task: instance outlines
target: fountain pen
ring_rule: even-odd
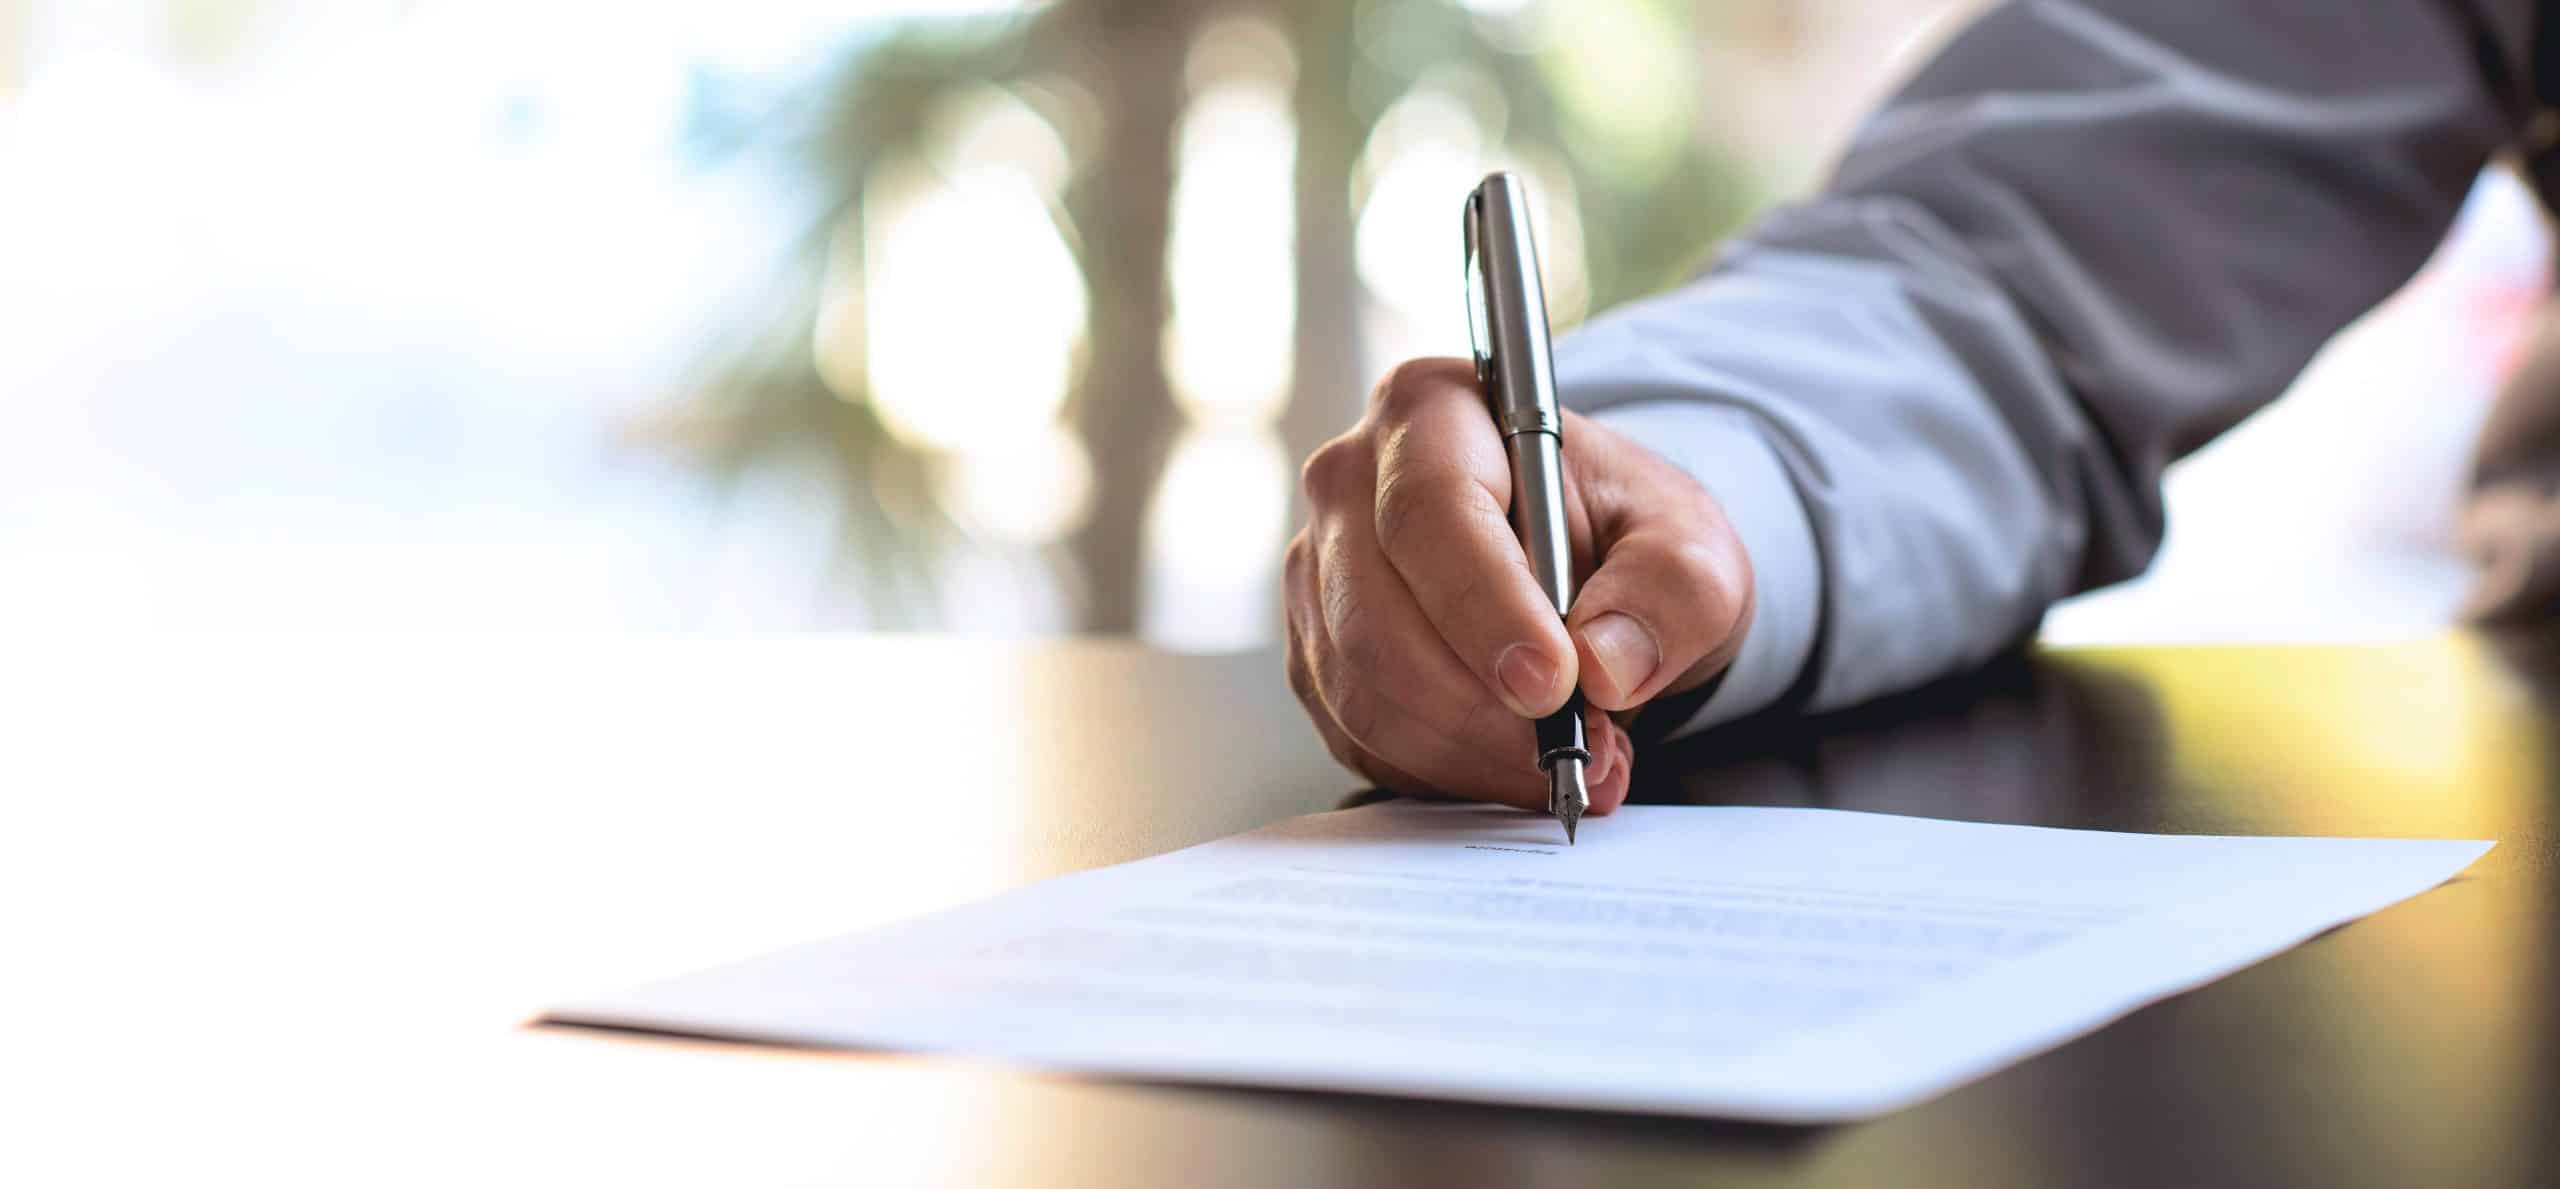
[[[1468,196],[1464,214],[1465,273],[1471,345],[1476,374],[1505,445],[1512,479],[1509,518],[1521,541],[1530,570],[1560,617],[1568,612],[1574,595],[1564,495],[1561,449],[1562,424],[1555,389],[1547,312],[1524,186],[1508,172],[1489,174]],[[1548,776],[1549,812],[1562,822],[1570,846],[1589,801],[1584,769],[1591,758],[1582,717],[1583,701],[1578,688],[1559,710],[1536,721],[1536,765]]]

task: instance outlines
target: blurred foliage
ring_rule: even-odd
[[[1454,3],[1368,2],[1340,5],[1352,13],[1358,53],[1338,84],[1352,95],[1350,127],[1301,128],[1301,136],[1344,136],[1357,145],[1394,101],[1425,80],[1459,66],[1491,80],[1495,94],[1478,98],[1477,105],[1504,108],[1507,140],[1517,148],[1551,154],[1567,165],[1580,207],[1593,310],[1665,288],[1696,268],[1710,246],[1756,204],[1756,193],[1747,169],[1706,139],[1696,114],[1710,101],[1710,90],[1697,76],[1696,46],[1712,33],[1713,15],[1700,6],[1630,0],[1569,5],[1576,27],[1529,40],[1487,34],[1503,26]]]
[[[1072,157],[1059,230],[1087,278],[1164,276],[1162,223],[1171,177],[1146,154],[1169,143],[1178,111],[1182,48],[1210,18],[1259,15],[1289,38],[1296,62],[1299,195],[1336,195],[1341,209],[1300,213],[1300,337],[1329,335],[1360,299],[1350,257],[1356,162],[1380,116],[1418,84],[1451,85],[1516,149],[1565,166],[1579,200],[1592,310],[1677,282],[1757,201],[1748,175],[1707,140],[1695,115],[1708,100],[1695,49],[1714,32],[1712,8],[1636,0],[1589,0],[1573,5],[1573,32],[1538,33],[1539,7],[1513,17],[1486,16],[1445,0],[1271,0],[1265,5],[1177,0],[1061,0],[1025,14],[906,22],[851,47],[814,86],[779,103],[724,106],[716,86],[698,96],[695,139],[706,152],[775,151],[813,195],[805,228],[763,307],[738,317],[739,334],[715,347],[684,423],[684,435],[725,475],[783,453],[818,451],[846,478],[845,563],[883,627],[934,623],[933,559],[960,539],[929,495],[931,460],[896,441],[859,392],[833,391],[820,377],[811,348],[838,228],[859,215],[866,181],[883,163],[928,150],[944,100],[987,85],[1009,89],[1056,125]],[[1077,557],[1058,559],[1081,580],[1088,629],[1129,631],[1138,515],[1179,415],[1165,395],[1154,338],[1162,323],[1132,326],[1108,285],[1094,284],[1085,366],[1071,401],[1103,491]],[[1094,110],[1117,96],[1176,95],[1165,111]],[[1349,404],[1357,395],[1308,391],[1334,378],[1300,374],[1295,401]],[[1303,343],[1298,356],[1357,357],[1340,342]],[[1119,417],[1090,416],[1103,401],[1135,403]],[[1095,381],[1099,359],[1118,369],[1108,390]]]

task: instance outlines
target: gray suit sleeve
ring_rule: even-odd
[[[1691,728],[1775,706],[1823,710],[1904,689],[1974,664],[2028,635],[2056,598],[2138,573],[2161,537],[2160,471],[2276,396],[2329,336],[2406,280],[2441,237],[2478,172],[2524,123],[2533,5],[2377,0],[2266,0],[2239,6],[2193,0],[2022,0],[1988,12],[1866,123],[1825,191],[1758,224],[1695,283],[1599,316],[1556,347],[1565,400],[1672,457],[1720,498],[1754,562],[1758,611],[1736,662],[1702,705],[1670,708]]]

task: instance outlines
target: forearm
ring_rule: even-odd
[[[1753,633],[1701,721],[1722,721],[1788,698],[1815,709],[1849,704],[1966,666],[2028,633],[2053,599],[2137,572],[2159,541],[2159,470],[2276,395],[2329,335],[2402,282],[2439,238],[2478,169],[2515,131],[2528,3],[2495,8],[2404,0],[2343,8],[2308,0],[2236,12],[2208,3],[2011,3],[1968,30],[1867,125],[1825,193],[1743,236],[1698,283],[1606,314],[1557,348],[1566,399],[1681,457],[1726,504],[1793,500],[1793,508],[1733,511],[1762,583]],[[1759,451],[1711,440],[1750,434],[1786,474],[1783,494],[1718,471]],[[1642,411],[1662,403],[1726,411],[1710,417]]]
[[[2069,452],[2032,449],[1980,390],[1981,361],[1959,355],[1901,294],[1908,274],[1878,261],[1753,245],[1739,247],[1711,280],[1617,311],[1559,345],[1558,367],[1577,403],[1681,465],[1725,505],[1755,569],[1755,615],[1736,662],[1692,726],[1727,721],[1782,702],[1813,711],[1852,704],[1979,662],[2031,630],[2044,607],[2071,587],[2091,514],[2052,474]],[[2014,343],[2006,358],[2032,369],[2040,354]]]

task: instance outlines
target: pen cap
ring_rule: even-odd
[[[1531,431],[1561,435],[1545,300],[1524,185],[1506,171],[1489,174],[1468,197],[1464,218],[1465,260],[1471,340],[1478,377],[1506,437]]]

